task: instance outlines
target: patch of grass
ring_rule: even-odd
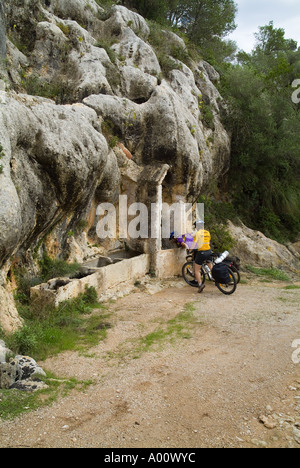
[[[247,265],[247,269],[251,272],[259,276],[262,276],[268,279],[276,280],[281,281],[289,281],[290,279],[287,274],[282,271],[278,269],[272,268],[258,268]]]
[[[300,289],[300,286],[294,285],[289,285],[287,286],[283,289],[289,290]]]
[[[68,104],[73,102],[73,88],[70,80],[66,80],[66,78],[58,74],[52,81],[48,81],[39,76],[35,74],[27,75],[23,71],[22,80],[21,82],[23,87],[29,95],[38,96],[50,99],[55,100],[56,104]],[[67,57],[67,55],[71,50],[67,50],[61,53],[62,58],[64,53]]]
[[[5,338],[6,346],[17,354],[28,355],[32,356],[35,360],[44,360],[49,356],[55,355],[63,351],[70,350],[82,351],[95,345],[100,341],[106,338],[107,334],[107,329],[111,327],[108,321],[109,314],[106,308],[98,302],[97,295],[95,288],[86,288],[85,293],[79,295],[78,297],[60,304],[58,308],[48,306],[42,307],[38,307],[33,304],[17,304],[19,312],[24,321],[24,326],[19,330]]]
[[[173,343],[179,339],[191,339],[191,331],[192,327],[196,322],[194,314],[195,308],[193,304],[190,303],[185,306],[184,310],[175,317],[167,322],[164,326],[152,332],[140,339],[135,350],[135,358],[139,358],[142,353],[159,349],[166,343]]]
[[[168,321],[163,323],[152,332],[139,338],[132,340],[127,340],[121,344],[116,352],[107,352],[107,358],[112,360],[123,361],[127,359],[139,359],[143,353],[159,351],[167,344],[176,344],[180,340],[190,339],[192,330],[197,325],[202,325],[194,315],[195,307],[192,303],[187,303],[183,311]]]
[[[199,103],[199,107],[201,111],[201,119],[205,126],[213,130],[215,130],[214,115],[210,106],[203,101],[201,100]]]
[[[102,39],[95,44],[95,47],[103,48],[106,52],[110,60],[113,64],[116,64],[117,60],[117,56],[115,51],[112,48],[112,44],[113,46],[116,42],[116,40],[114,39]]]
[[[75,379],[59,379],[48,373],[46,377],[41,379],[47,384],[48,388],[35,391],[37,392],[26,392],[15,389],[11,390],[0,390],[0,419],[5,420],[11,420],[26,412],[30,412],[35,410],[38,408],[48,406],[54,402],[61,396],[67,396],[71,390],[76,389],[79,391],[83,391],[90,385],[94,383],[91,381],[79,381]]]
[[[153,21],[148,21],[150,29],[150,35],[148,39],[155,52],[161,67],[163,75],[167,77],[172,70],[177,69],[182,70],[182,64],[179,62],[183,62],[190,65],[190,58],[188,53],[185,48],[181,47],[177,44],[173,44],[169,39],[164,30],[162,30],[161,25]]]
[[[40,265],[41,275],[44,282],[47,282],[48,280],[62,276],[66,276],[74,274],[80,271],[80,265],[77,263],[67,263],[66,261],[59,259],[51,259],[48,255],[44,255],[42,259],[39,263]]]

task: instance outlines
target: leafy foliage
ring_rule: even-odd
[[[268,26],[262,27],[257,35],[257,45],[252,54],[239,53],[239,64],[228,66],[223,78],[223,92],[229,103],[229,113],[226,119],[227,128],[232,134],[232,145],[230,183],[235,207],[248,225],[262,230],[268,235],[280,241],[294,240],[300,230],[300,116],[299,107],[293,104],[291,83],[297,76],[300,64],[300,50],[295,41],[284,39],[284,30],[275,28],[271,22]]]
[[[229,203],[221,202],[217,201],[212,198],[204,195],[199,198],[198,202],[204,204],[205,208],[205,218],[206,228],[210,231],[212,239],[212,247],[215,252],[222,252],[226,250],[230,251],[234,244],[234,240],[226,227],[227,219],[234,219],[236,215],[233,206]]]
[[[136,10],[144,17],[162,24],[168,24],[178,29],[185,34],[188,39],[199,47],[204,58],[213,60],[221,60],[225,57],[229,57],[236,49],[236,45],[231,41],[224,41],[223,39],[236,28],[235,19],[237,8],[234,0],[166,0],[162,2],[159,0],[124,0],[120,3]]]

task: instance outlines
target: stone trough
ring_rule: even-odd
[[[122,284],[134,283],[138,279],[146,275],[149,271],[149,254],[140,254],[136,252],[119,251],[113,253],[106,257],[98,257],[83,264],[80,273],[74,277],[67,278],[65,277],[52,279],[47,282],[31,288],[31,299],[36,303],[49,304],[56,307],[62,302],[78,296],[85,291],[86,287],[94,287],[99,297],[104,293],[111,289],[112,290]]]
[[[57,307],[62,302],[76,297],[85,291],[86,287],[95,287],[99,298],[104,294],[111,292],[113,294],[117,290],[125,289],[132,285],[137,281],[149,274],[151,266],[150,258],[150,254],[142,254],[131,251],[115,251],[104,257],[98,257],[83,264],[80,273],[70,278],[65,277],[52,279],[47,282],[31,288],[31,298],[35,303],[48,304]],[[181,268],[185,261],[185,249],[173,249],[169,250],[160,251],[156,253],[156,269],[155,273],[158,279],[168,278],[181,275]]]

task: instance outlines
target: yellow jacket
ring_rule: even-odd
[[[194,238],[194,243],[197,244],[193,247],[199,251],[207,251],[211,249],[210,243],[211,239],[211,235],[209,231],[205,230],[202,229],[197,232]]]

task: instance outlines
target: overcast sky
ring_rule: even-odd
[[[283,28],[286,32],[285,38],[297,40],[300,48],[300,0],[234,0],[238,6],[238,14],[236,20],[238,27],[235,32],[227,37],[236,41],[239,48],[249,52],[254,48],[255,42],[254,32],[257,32],[259,27],[267,25],[270,21],[274,21],[274,27],[279,28]]]

